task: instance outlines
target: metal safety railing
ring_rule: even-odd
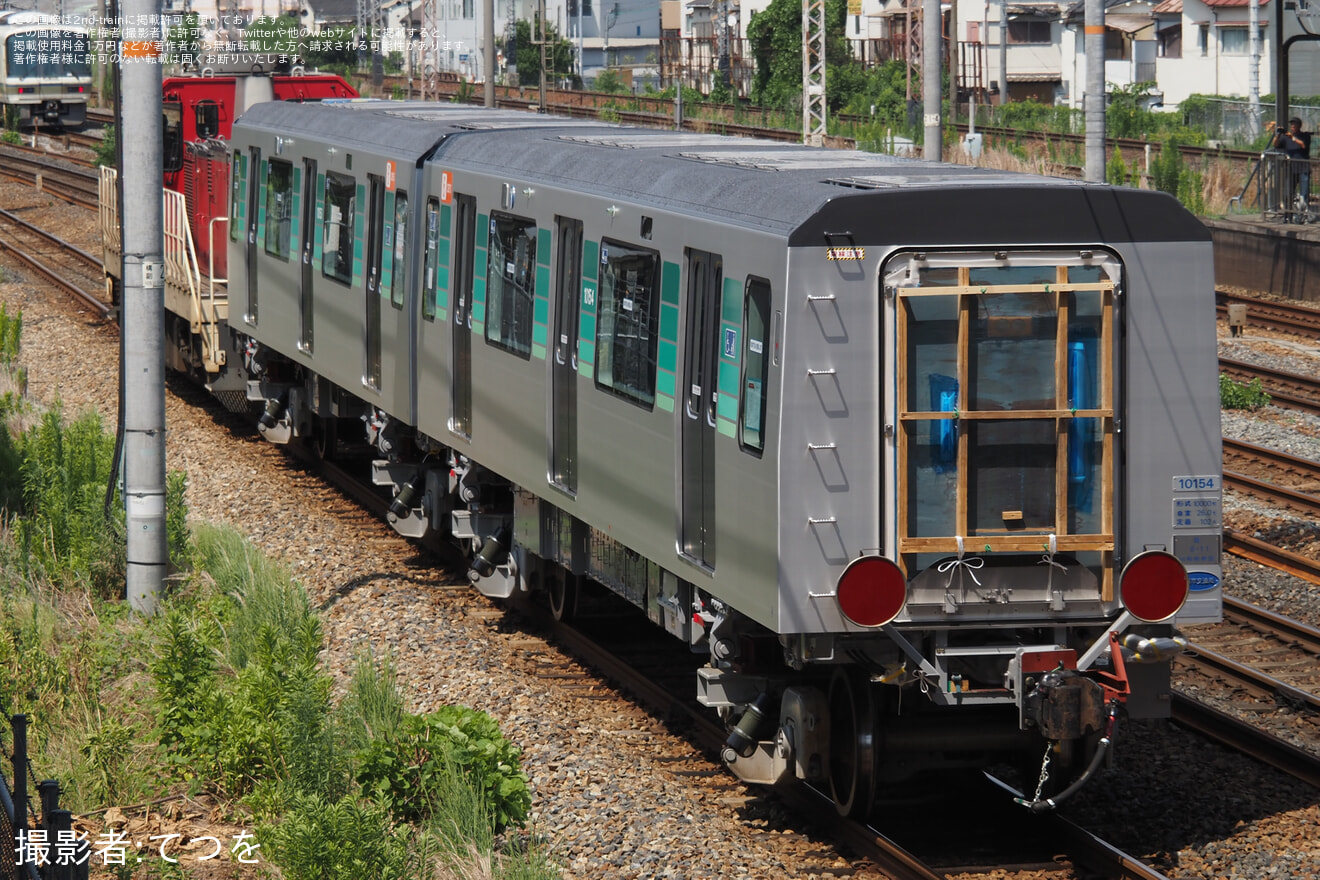
[[[1241,192],[1230,199],[1229,210],[1244,210],[1247,205],[1261,213],[1264,219],[1285,223],[1310,223],[1320,219],[1311,207],[1310,194],[1313,166],[1310,158],[1292,158],[1284,152],[1271,150],[1260,153]]]
[[[59,807],[60,784],[54,780],[37,781],[28,755],[27,740],[27,715],[16,714],[11,717],[13,737],[12,754],[6,754],[1,746],[0,753],[11,759],[13,787],[0,766],[0,848],[0,880],[88,880],[90,866],[90,844],[84,839],[75,839],[71,812]],[[34,810],[28,795],[30,780],[38,793],[40,811]]]

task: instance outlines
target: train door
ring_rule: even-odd
[[[267,172],[261,163],[261,150],[255,147],[250,149],[247,205],[247,238],[246,257],[247,287],[247,310],[243,318],[248,324],[256,325],[258,317],[258,292],[257,271],[258,255],[257,240],[261,201],[260,202],[261,188]]]
[[[313,347],[313,318],[314,314],[313,281],[314,250],[320,240],[315,233],[321,189],[317,184],[317,161],[305,158],[303,172],[303,190],[301,225],[303,232],[300,283],[300,329],[298,346],[300,350],[310,354]]]
[[[572,494],[576,491],[577,425],[576,414],[577,354],[582,276],[583,225],[581,221],[557,216],[557,238],[555,343],[552,370],[552,384],[551,479],[554,484]]]
[[[722,257],[703,251],[689,250],[687,254],[687,329],[685,343],[684,387],[686,395],[681,420],[680,454],[681,463],[680,545],[684,554],[710,568],[715,566],[715,455],[717,387],[716,381],[719,353],[720,294],[722,286]]]
[[[477,214],[475,198],[471,196],[455,195],[456,217],[454,241],[454,268],[453,277],[456,291],[453,316],[452,414],[450,426],[453,431],[464,436],[471,435],[472,383],[471,368],[471,311],[474,271],[473,265]]]
[[[380,278],[382,262],[382,249],[385,185],[382,177],[368,174],[369,190],[367,239],[367,274],[365,312],[365,363],[363,381],[368,387],[379,390],[381,385],[381,311]]]

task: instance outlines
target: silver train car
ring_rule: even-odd
[[[5,109],[7,119],[23,127],[45,125],[71,128],[83,125],[86,120],[86,107],[92,90],[91,47],[87,28],[67,23],[57,17],[31,11],[0,11],[0,100]]]
[[[1164,194],[849,152],[427,104],[259,104],[233,125],[230,320],[249,398],[262,404],[260,429],[271,441],[324,443],[365,427],[378,484],[392,486],[391,524],[405,536],[440,531],[469,549],[473,584],[492,597],[545,589],[556,615],[572,614],[579,585],[589,578],[625,598],[709,660],[696,678],[697,697],[728,724],[727,765],[742,779],[770,784],[793,774],[829,789],[841,813],[864,812],[878,793],[930,770],[1015,761],[1026,776],[1021,802],[1044,810],[1079,788],[1106,759],[1119,717],[1167,717],[1171,658],[1186,645],[1175,627],[1221,617],[1221,461],[1211,246],[1205,227]]]

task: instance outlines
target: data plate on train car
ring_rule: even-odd
[[[1172,528],[1216,529],[1222,527],[1222,498],[1218,495],[1209,496],[1175,497],[1172,502]]]

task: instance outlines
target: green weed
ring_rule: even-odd
[[[1272,398],[1263,388],[1259,377],[1253,379],[1248,383],[1243,383],[1235,380],[1225,374],[1221,373],[1219,379],[1221,399],[1221,405],[1226,409],[1258,409],[1269,404]]]

